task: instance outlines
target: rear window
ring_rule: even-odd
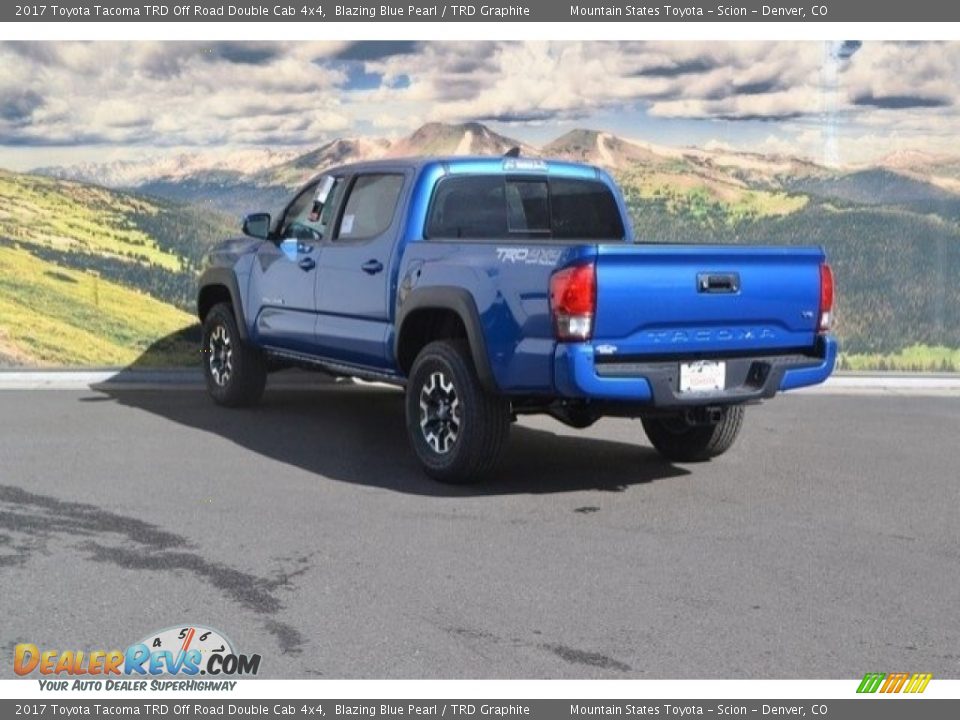
[[[598,181],[550,178],[489,176],[447,177],[440,181],[434,194],[427,224],[426,237],[436,239],[554,239],[623,240],[624,229],[615,198],[607,186]]]

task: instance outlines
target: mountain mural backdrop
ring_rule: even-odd
[[[838,280],[838,326],[848,368],[955,370],[960,366],[960,173],[960,157],[901,151],[865,166],[827,167],[790,155],[734,151],[719,147],[669,147],[628,139],[595,129],[573,129],[538,147],[498,134],[481,123],[450,124],[430,123],[401,138],[339,138],[305,152],[254,149],[216,158],[197,153],[110,163],[44,167],[25,174],[0,170],[0,365],[122,365],[133,362],[161,337],[173,338],[150,358],[162,365],[194,362],[196,353],[190,334],[176,333],[193,323],[193,284],[199,260],[210,245],[235,231],[243,212],[278,209],[296,186],[331,165],[377,157],[434,154],[499,155],[516,146],[525,155],[592,163],[612,171],[624,191],[637,238],[644,242],[819,244],[827,249]]]

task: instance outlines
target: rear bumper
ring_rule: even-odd
[[[587,343],[571,344],[558,344],[554,357],[555,385],[558,393],[563,397],[605,400],[616,400],[650,404],[658,407],[689,406],[745,402],[773,397],[777,392],[821,383],[833,372],[838,349],[836,339],[828,335],[820,338],[814,354],[792,354],[734,357],[722,358],[726,364],[726,390],[709,393],[679,394],[679,361],[672,360],[649,362],[596,362],[592,345]]]

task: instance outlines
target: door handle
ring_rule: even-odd
[[[314,269],[316,266],[316,261],[312,258],[306,257],[298,260],[298,265],[302,270],[307,271]]]
[[[730,273],[699,273],[697,276],[697,286],[698,292],[705,293],[738,293],[740,290],[740,277],[739,273],[734,272]]]
[[[371,259],[366,262],[361,266],[362,270],[368,274],[373,275],[378,273],[382,271],[383,267],[382,263],[375,259]]]

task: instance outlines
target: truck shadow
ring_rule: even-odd
[[[175,423],[217,435],[251,452],[335,480],[407,493],[436,496],[463,496],[569,492],[581,490],[624,491],[628,486],[690,474],[687,470],[668,463],[647,446],[640,444],[644,436],[639,422],[635,423],[637,444],[562,433],[563,426],[556,424],[558,432],[515,423],[503,460],[495,474],[480,484],[449,487],[424,476],[408,445],[404,420],[403,393],[397,389],[328,379],[321,375],[282,372],[272,375],[262,405],[251,409],[235,410],[215,406],[201,386],[165,390],[124,387],[125,376],[138,376],[137,367],[152,366],[149,357],[120,373],[114,381],[93,388],[105,397],[85,398],[87,402],[109,398],[121,405],[140,409]],[[167,349],[171,338],[165,338],[156,344]]]

